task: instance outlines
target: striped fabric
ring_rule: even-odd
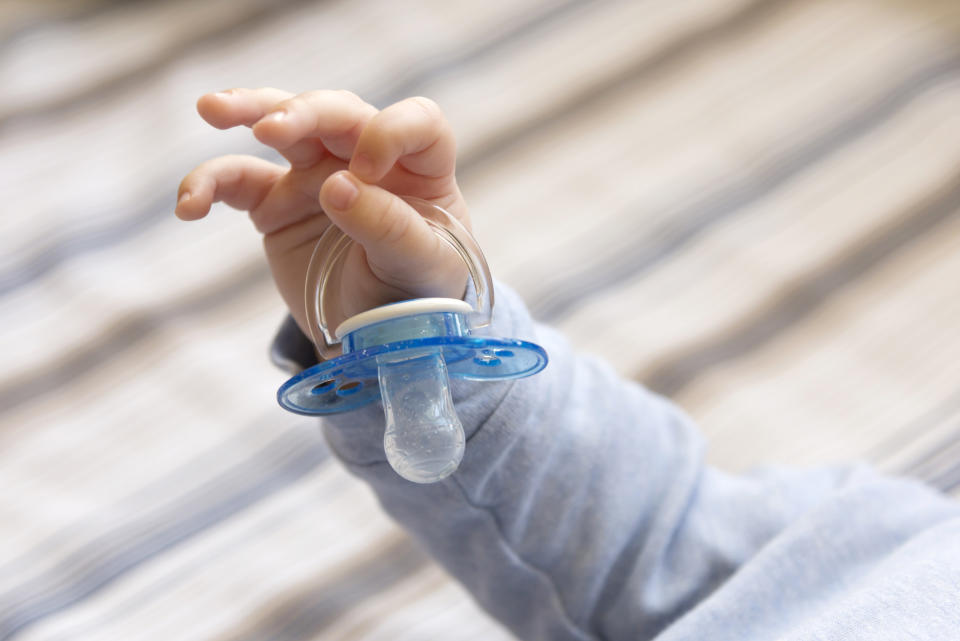
[[[353,89],[380,107],[414,93],[432,96],[447,112],[460,140],[459,177],[494,275],[518,289],[538,318],[564,329],[584,350],[607,357],[619,371],[671,396],[699,421],[712,443],[711,461],[734,471],[765,463],[805,465],[862,458],[960,495],[960,6],[953,0],[838,0],[454,1],[173,0],[165,2],[21,0],[0,3],[0,298],[3,366],[0,387],[0,640],[510,639],[383,514],[369,491],[332,461],[313,422],[278,409],[273,394],[285,376],[270,365],[265,352],[284,311],[262,258],[259,240],[242,215],[218,206],[208,220],[185,225],[172,217],[177,182],[193,165],[216,154],[248,152],[274,159],[244,131],[218,132],[202,124],[192,105],[200,93],[235,86]]]

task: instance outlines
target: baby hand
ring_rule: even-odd
[[[340,288],[341,319],[391,301],[430,296],[462,298],[468,273],[457,255],[437,237],[419,214],[399,196],[415,196],[443,207],[470,229],[469,213],[455,180],[455,143],[450,126],[436,104],[425,98],[408,98],[379,111],[352,93],[342,91],[314,91],[296,95],[273,88],[238,89],[201,96],[197,105],[201,117],[220,130],[246,124],[258,140],[278,150],[290,164],[288,168],[251,156],[228,155],[206,161],[190,172],[180,183],[176,213],[183,221],[204,218],[213,202],[222,201],[235,208],[248,211],[256,228],[263,234],[264,247],[276,285],[298,325],[309,337],[304,302],[304,287],[307,267],[316,242],[331,222],[356,241],[344,259]]]

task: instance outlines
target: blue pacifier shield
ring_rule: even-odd
[[[378,357],[388,356],[402,358],[405,353],[414,354],[427,348],[440,348],[450,377],[471,380],[496,380],[526,377],[542,370],[547,365],[547,356],[543,347],[521,340],[467,336],[434,336],[399,341],[367,347],[314,366],[289,379],[278,390],[278,401],[285,409],[299,414],[314,415],[331,414],[355,409],[379,398]]]

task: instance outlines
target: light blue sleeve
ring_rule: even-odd
[[[382,446],[383,418],[379,405],[324,420],[324,434],[337,457],[374,489],[381,503],[484,607],[522,639],[662,639],[896,638],[898,625],[929,631],[960,630],[960,507],[918,483],[882,478],[864,467],[806,470],[770,469],[743,476],[725,474],[704,464],[704,442],[689,419],[673,404],[620,377],[602,362],[576,355],[566,339],[553,330],[533,323],[518,296],[500,285],[491,335],[531,339],[547,348],[551,360],[546,370],[532,378],[500,383],[454,382],[454,400],[468,436],[466,453],[458,472],[439,483],[421,486],[401,479],[386,464]],[[860,637],[865,621],[880,626],[878,636]],[[923,607],[902,600],[927,599]],[[903,612],[887,602],[896,597]]]

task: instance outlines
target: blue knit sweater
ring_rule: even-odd
[[[400,479],[384,461],[382,412],[378,405],[323,421],[323,429],[333,451],[351,471],[371,485],[384,507],[493,615],[523,640],[580,640],[595,639],[720,640],[960,639],[960,504],[915,481],[881,476],[864,466],[816,469],[765,469],[737,477],[704,464],[704,442],[689,418],[670,402],[615,374],[606,364],[576,354],[569,342],[555,331],[532,322],[519,297],[501,285],[491,334],[532,340],[546,347],[552,362],[536,377],[503,383],[453,382],[455,404],[468,435],[467,450],[458,472],[437,484],[419,485]],[[278,338],[277,349],[289,352],[291,324]]]

